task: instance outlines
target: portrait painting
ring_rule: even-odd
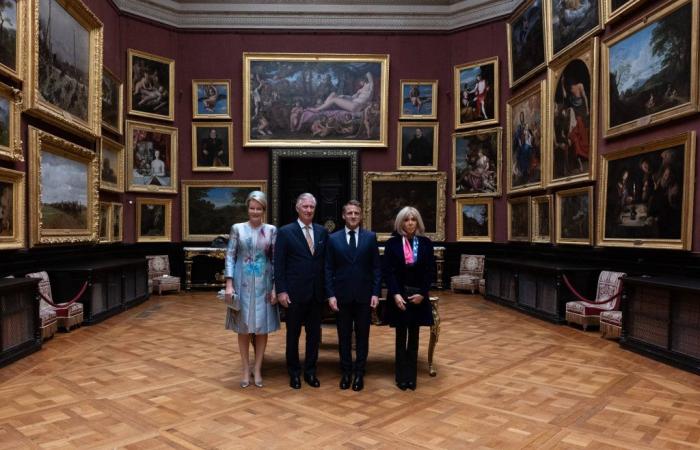
[[[120,203],[112,203],[111,213],[112,211],[111,222],[112,231],[111,238],[111,242],[119,242],[123,240],[123,205]]]
[[[243,53],[243,119],[244,145],[264,147],[274,146],[342,146],[383,147],[387,146],[388,86],[389,55],[384,55]]]
[[[24,235],[25,217],[24,210],[25,206],[24,199],[24,184],[25,176],[23,172],[13,170],[4,168],[0,168],[0,250],[5,249],[12,249],[25,248]]]
[[[0,158],[16,161],[23,161],[22,140],[20,134],[20,118],[21,92],[18,90],[0,82]]]
[[[101,139],[100,152],[100,189],[113,192],[124,193],[124,147],[117,142],[104,137]]]
[[[110,237],[111,225],[110,221],[111,219],[111,204],[108,202],[99,202],[99,209],[100,213],[99,218],[99,242],[104,243],[110,241]]]
[[[25,0],[8,0],[4,1],[0,1],[0,30],[0,72],[13,78],[18,79],[22,77],[21,53],[22,38],[24,30],[24,22]]]
[[[425,226],[426,236],[435,241],[443,241],[445,237],[445,204],[446,172],[427,173],[423,172],[364,172],[364,194],[363,226],[376,232],[379,240],[387,240],[394,230],[394,222],[397,214],[404,206],[412,206],[420,212]]]
[[[193,109],[193,119],[231,119],[230,104],[230,80],[225,79],[221,80],[192,80]]]
[[[665,5],[628,28],[603,42],[602,47],[603,112],[604,137],[616,136],[663,122],[697,111],[698,90],[698,0],[679,0]]]
[[[596,158],[597,136],[596,132],[597,114],[597,66],[598,43],[595,37],[555,61],[548,69],[549,97],[551,116],[547,122],[549,128],[547,148],[550,163],[547,184],[551,186],[585,180],[593,180]]]
[[[128,66],[128,114],[171,121],[174,119],[175,60],[128,48],[127,56]]]
[[[218,171],[233,172],[233,127],[231,123],[219,122],[196,122],[192,124],[192,171],[206,171],[213,172]]]
[[[556,192],[556,209],[557,213],[556,230],[556,243],[560,244],[593,245],[593,229],[594,225],[593,216],[593,186],[588,186]]]
[[[499,99],[499,59],[495,57],[454,66],[454,86],[455,100],[454,105],[455,129],[468,128],[498,123]]]
[[[516,241],[529,242],[531,237],[530,231],[531,198],[527,195],[526,197],[510,198],[507,205],[508,231],[508,241]]]
[[[123,83],[105,66],[102,73],[102,126],[119,135],[123,134]]]
[[[531,241],[537,243],[552,243],[552,211],[553,207],[552,202],[552,195],[543,195],[541,196],[532,197],[532,223],[531,227],[532,233],[532,237]]]
[[[183,213],[183,241],[211,241],[221,234],[228,234],[232,224],[247,221],[248,217],[246,199],[250,192],[257,190],[265,192],[266,181],[183,181],[182,209]]]
[[[437,122],[403,122],[398,124],[397,157],[397,170],[421,170],[432,171],[437,170],[437,166],[439,125]]]
[[[144,198],[137,198],[136,203],[136,242],[170,242],[171,236],[171,216],[172,200],[166,199]]]
[[[127,121],[127,161],[128,191],[142,191],[166,193],[177,193],[177,128],[132,121]]]
[[[542,150],[543,136],[544,107],[545,102],[544,95],[546,91],[546,81],[542,81],[510,100],[507,105],[507,172],[508,192],[517,192],[540,188],[543,184],[543,167],[545,167]]]
[[[507,24],[507,39],[509,58],[508,63],[510,87],[512,88],[529,78],[545,66],[546,61],[545,52],[545,39],[544,16],[542,5],[542,0],[526,0],[512,15],[510,20]]]
[[[497,127],[453,134],[452,165],[452,184],[454,197],[470,197],[501,196],[501,191],[500,175],[501,171],[501,144],[502,128]]]
[[[630,11],[634,11],[647,0],[603,0],[605,20],[606,24],[615,20],[625,15]]]
[[[550,61],[555,59],[593,34],[602,29],[602,16],[603,12],[602,3],[606,0],[545,0],[547,11],[547,24],[546,29],[550,31],[547,42]]]
[[[417,120],[421,119],[436,120],[437,116],[438,80],[407,80],[401,79],[400,84],[401,99],[400,106],[400,114],[399,119],[412,119]]]
[[[601,157],[601,174],[602,184],[599,193],[599,203],[602,209],[599,226],[598,245],[678,249],[690,250],[691,241],[693,205],[695,161],[695,132],[691,131],[680,135],[617,151]]]
[[[466,242],[493,242],[493,199],[489,198],[487,199],[459,199],[456,203],[456,213],[457,217],[456,236],[457,241]]]

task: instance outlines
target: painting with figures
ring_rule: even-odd
[[[193,118],[203,118],[207,119],[212,118],[231,119],[230,108],[230,80],[192,80],[193,98]]]
[[[108,242],[109,240],[110,225],[111,213],[111,205],[108,203],[100,202],[99,207],[100,214],[99,221],[99,232],[98,234],[100,242]]]
[[[0,71],[6,72],[7,74],[16,76],[20,71],[18,64],[19,53],[18,52],[18,46],[19,42],[17,38],[19,25],[18,20],[21,16],[18,13],[18,2],[15,0],[8,0],[4,1],[0,1],[0,24]]]
[[[438,80],[400,80],[401,96],[401,108],[400,119],[437,119],[437,94]]]
[[[136,203],[136,242],[166,242],[170,241],[171,235],[171,223],[172,201],[152,198],[137,198]]]
[[[177,193],[177,128],[138,122],[127,121],[127,157],[129,182],[128,189],[132,191],[153,191],[167,193]]]
[[[103,66],[102,83],[102,125],[114,132],[118,134],[122,134],[122,127],[123,115],[122,111],[123,93],[123,85],[110,70]]]
[[[497,196],[501,194],[500,178],[501,166],[501,127],[463,133],[454,133],[453,138],[453,195],[457,197],[480,196]]]
[[[507,104],[508,120],[508,153],[508,184],[509,192],[521,191],[540,187],[543,183],[542,125],[543,121],[543,94],[546,90],[546,82],[542,81],[513,99]]]
[[[10,148],[11,144],[10,135],[12,117],[11,116],[12,100],[8,97],[0,93],[0,147]]]
[[[532,198],[532,222],[531,226],[532,232],[532,242],[543,243],[550,243],[552,239],[552,195],[543,195]]]
[[[499,76],[499,69],[498,58],[496,57],[455,66],[454,71],[454,88],[459,97],[455,99],[455,129],[469,128],[498,122]]]
[[[232,159],[233,153],[233,128],[231,123],[213,122],[198,122],[192,124],[192,169],[195,171],[233,171],[233,163]]]
[[[593,187],[585,187],[556,192],[556,210],[558,215],[556,243],[561,243],[585,245],[592,245],[593,235]]]
[[[550,36],[550,56],[554,58],[563,53],[569,48],[601,28],[601,16],[602,12],[599,0],[546,0],[549,10],[549,24],[547,28],[551,31]]]
[[[526,0],[514,13],[508,24],[508,49],[510,57],[508,61],[511,88],[528,78],[545,65],[545,43],[544,39],[545,33],[543,17],[542,0]]]
[[[400,150],[397,167],[400,170],[437,170],[438,138],[438,123],[434,122],[404,122],[398,124],[398,141],[397,146]]]
[[[14,183],[0,180],[0,237],[9,237],[13,236],[15,232],[14,227]]]
[[[112,241],[118,242],[123,240],[122,229],[122,210],[123,206],[118,203],[112,203],[112,215],[111,219],[112,231]]]
[[[508,240],[513,241],[530,241],[530,226],[531,200],[529,196],[509,199],[507,212],[508,214]]]
[[[130,114],[166,120],[174,120],[174,92],[175,64],[174,60],[132,49],[128,49],[128,78],[129,100],[128,110]]]

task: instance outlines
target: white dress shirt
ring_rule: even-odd
[[[356,248],[359,247],[359,240],[360,228],[359,226],[354,230],[355,232]],[[349,232],[351,231],[346,225],[345,228],[345,233],[346,241],[349,246],[350,243],[350,236]]]

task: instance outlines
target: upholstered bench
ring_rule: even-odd
[[[57,323],[57,327],[69,331],[74,327],[82,324],[84,316],[83,308],[83,304],[76,301],[86,289],[88,283],[85,283],[80,291],[71,301],[63,303],[55,303],[52,296],[52,292],[48,272],[42,271],[41,272],[31,273],[24,275],[28,278],[36,278],[40,280],[38,287],[40,298],[40,316],[42,320],[42,337],[44,333],[44,320],[47,319],[47,335],[51,331],[51,314],[43,311],[53,311]]]

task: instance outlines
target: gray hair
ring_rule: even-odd
[[[311,200],[316,207],[317,202],[315,197],[310,193],[306,192],[308,193],[303,193],[298,196],[296,201],[295,208],[298,210],[302,202],[307,199]]]
[[[257,202],[262,205],[263,209],[266,210],[267,206],[266,194],[261,191],[256,190],[251,192],[250,192],[245,202],[246,206],[247,207],[248,207],[250,202],[253,200]]]
[[[421,216],[419,212],[416,208],[410,206],[406,206],[400,210],[396,217],[394,227],[395,231],[401,235],[405,237],[406,233],[403,228],[403,224],[406,219],[411,216],[415,218],[417,222],[417,226],[416,235],[421,235],[425,232],[425,228],[424,223]]]

